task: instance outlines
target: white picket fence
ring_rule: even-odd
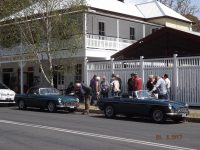
[[[118,74],[122,80],[122,91],[127,93],[127,82],[130,77],[130,73],[138,73],[143,80],[143,87],[145,90],[145,85],[149,74],[150,75],[157,75],[161,76],[165,74],[168,74],[172,84],[171,87],[171,97],[173,100],[177,100],[188,103],[191,106],[200,106],[200,84],[199,80],[200,76],[200,57],[178,57],[175,54],[173,58],[151,59],[145,59],[144,60],[142,56],[139,60],[124,60],[116,61],[112,60],[108,61],[90,62],[87,62],[86,79],[87,85],[89,83],[94,74],[95,74],[101,77],[106,76],[108,81],[110,81],[112,73]]]

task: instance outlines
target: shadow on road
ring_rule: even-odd
[[[14,106],[9,108],[13,110],[23,111],[27,111],[31,112],[29,111],[36,112],[50,113],[51,113],[53,112],[50,112],[46,109],[34,108],[30,107],[25,109],[26,110],[19,110],[17,106]],[[66,110],[56,110],[58,111],[52,113],[64,114],[73,114],[73,112],[70,112]]]
[[[128,117],[120,115],[117,115],[117,116],[113,118],[108,118],[111,120],[118,120],[123,121],[136,122],[152,124],[157,124],[150,119],[151,118],[145,117]],[[177,123],[171,120],[167,120],[161,124],[165,124],[163,125],[167,124],[165,125],[173,124],[177,124]],[[107,118],[103,115],[95,115],[91,116],[91,117],[103,119],[109,119]]]

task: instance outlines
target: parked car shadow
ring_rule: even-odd
[[[128,117],[121,115],[117,115],[116,117],[112,118],[107,118],[103,115],[94,115],[90,116],[93,117],[102,119],[106,119],[117,120],[124,121],[135,122],[146,123],[157,124],[150,119],[152,118],[144,117]],[[172,120],[168,119],[164,122],[160,124],[166,125],[173,124],[178,124]]]
[[[22,111],[26,111],[39,112],[47,113],[51,113],[53,112],[50,112],[46,109],[34,108],[30,107],[26,109],[22,110],[18,110],[20,109],[16,106],[14,107],[10,107],[10,109],[15,110]],[[73,114],[73,112],[70,112],[66,110],[56,110],[58,111],[52,113],[62,114]]]

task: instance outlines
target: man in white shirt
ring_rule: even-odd
[[[166,84],[167,92],[168,100],[170,96],[170,92],[171,82],[168,77],[168,74],[164,74],[163,78],[164,78]]]
[[[164,80],[164,79],[159,76],[155,76],[156,81],[157,81],[152,91],[151,92],[155,91],[156,89],[158,92],[158,99],[167,99],[167,91],[166,84]]]

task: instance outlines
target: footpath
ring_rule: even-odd
[[[187,115],[186,121],[189,122],[200,123],[200,107],[190,107],[189,110],[190,113],[188,117]],[[100,110],[99,109],[97,106],[90,106],[90,113],[102,114],[104,113]],[[78,109],[78,111],[83,111],[84,109],[84,104],[82,103],[80,103],[80,105]]]

